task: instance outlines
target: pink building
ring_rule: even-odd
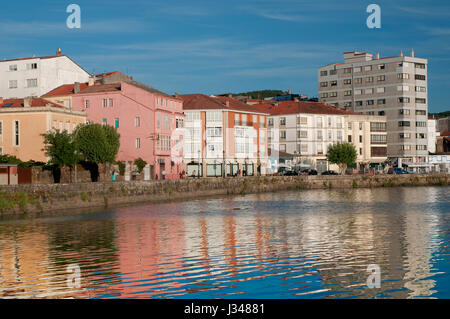
[[[116,127],[121,136],[121,144],[117,158],[117,160],[127,162],[126,179],[130,174],[134,160],[140,157],[149,164],[144,171],[144,179],[161,179],[164,175],[166,179],[178,179],[182,169],[183,150],[182,145],[183,134],[181,129],[184,125],[183,103],[181,99],[166,94],[144,84],[131,80],[124,80],[120,82],[101,85],[93,85],[89,86],[73,96],[73,110],[82,110],[86,112],[88,122],[106,124]]]

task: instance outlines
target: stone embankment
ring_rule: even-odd
[[[164,202],[180,200],[191,200],[209,196],[244,194],[294,190],[317,189],[386,187],[409,186],[449,186],[450,175],[408,175],[347,176],[300,176],[286,177],[272,176],[237,178],[216,178],[156,181],[112,182],[65,184],[51,184],[0,186],[0,216],[26,217],[39,216],[43,213],[50,213],[54,215],[63,215],[72,210],[97,209],[141,203]]]

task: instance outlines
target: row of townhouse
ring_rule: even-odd
[[[346,141],[354,144],[358,152],[358,167],[365,167],[385,162],[388,144],[386,117],[353,112],[316,102],[281,101],[270,104],[247,104],[230,96],[208,96],[201,94],[179,95],[172,96],[141,83],[119,72],[105,73],[91,76],[58,49],[57,56],[0,61],[4,84],[0,84],[0,95],[8,98],[0,98],[0,153],[14,155],[24,160],[48,161],[43,150],[41,134],[53,129],[72,132],[77,125],[88,122],[115,126],[122,138],[117,160],[127,162],[127,177],[131,171],[133,160],[143,158],[148,164],[144,171],[145,179],[158,179],[163,175],[168,179],[177,179],[184,173],[190,176],[240,176],[262,175],[276,172],[278,164],[286,159],[324,171],[330,168],[326,160],[328,145]],[[30,72],[37,72],[36,87],[19,89],[8,84],[22,71],[27,78]]]
[[[347,142],[352,143],[357,151],[357,168],[362,169],[381,165],[386,161],[387,149],[386,116],[372,116],[339,109],[326,104],[315,102],[307,102],[294,100],[267,104],[261,104],[252,106],[261,111],[269,113],[268,126],[268,139],[272,172],[276,171],[280,165],[307,167],[322,172],[330,169],[337,170],[337,166],[330,165],[327,160],[327,148],[333,144]]]

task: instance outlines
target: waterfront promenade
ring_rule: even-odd
[[[71,210],[107,208],[118,206],[132,205],[138,203],[151,203],[198,199],[203,197],[274,192],[290,190],[364,188],[410,186],[449,186],[450,174],[437,174],[435,175],[383,175],[367,176],[361,175],[347,176],[271,176],[236,178],[215,178],[154,181],[112,182],[64,184],[21,185],[5,186],[0,187],[0,216],[34,216],[44,213],[57,214],[65,214]]]

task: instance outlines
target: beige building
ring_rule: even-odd
[[[10,99],[4,100],[0,97],[0,154],[6,154],[15,156],[23,161],[27,161],[32,160],[36,161],[47,162],[48,158],[45,156],[43,138],[41,135],[53,129],[72,132],[78,125],[86,122],[86,116],[84,112],[71,111],[60,105],[41,98]]]
[[[287,166],[300,166],[313,168],[320,172],[331,169],[338,170],[337,165],[330,165],[327,160],[327,153],[328,147],[336,143],[349,142],[353,144],[357,151],[357,159],[356,164],[358,168],[366,168],[378,166],[386,160],[386,116],[373,116],[342,110],[326,104],[315,102],[284,101],[267,104],[253,105],[257,110],[269,113],[268,124],[268,139],[272,172],[276,172],[283,163]]]
[[[370,53],[350,52],[344,53],[344,63],[335,63],[320,67],[318,71],[319,85],[319,101],[339,108],[362,112],[368,115],[374,115],[387,116],[387,154],[390,159],[401,159],[401,162],[413,163],[426,162],[428,153],[427,126],[428,112],[427,79],[427,59],[415,58],[412,50],[410,56],[404,56],[401,52],[400,56],[380,58],[378,53],[375,58]]]

